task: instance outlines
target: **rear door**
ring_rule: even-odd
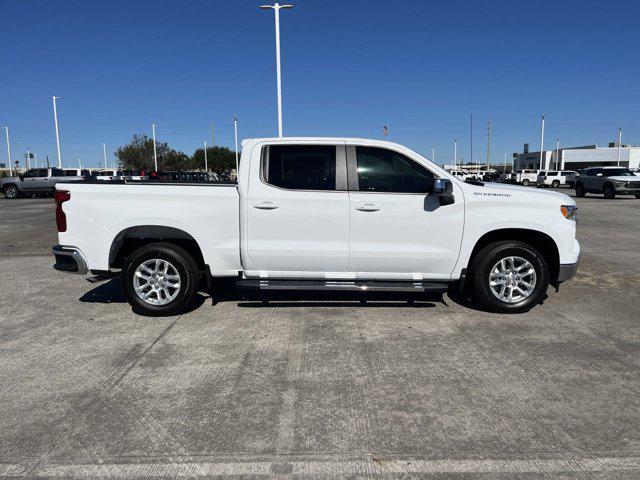
[[[348,258],[349,206],[346,177],[345,144],[327,143],[292,143],[265,145],[261,147],[260,161],[252,164],[245,208],[247,223],[246,245],[248,257],[247,276],[326,278],[343,275],[346,269]]]
[[[437,279],[448,279],[457,261],[462,238],[464,218],[464,200],[461,189],[454,183],[455,204],[441,206],[437,197],[430,195],[437,175],[423,163],[400,152],[385,148],[355,145],[347,147],[351,218],[349,239],[350,249],[348,271],[358,278],[406,280]]]

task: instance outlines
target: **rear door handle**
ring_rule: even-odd
[[[380,207],[374,204],[368,203],[364,204],[362,204],[358,207],[356,207],[356,210],[368,212],[372,212],[380,210]]]
[[[267,210],[277,209],[279,206],[277,203],[269,201],[264,201],[266,202],[257,203],[253,204],[253,207],[258,209]]]

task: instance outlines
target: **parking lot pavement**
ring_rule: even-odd
[[[91,284],[81,277],[53,272],[45,240],[55,243],[51,201],[0,202],[3,279],[0,304],[0,477],[69,478],[143,478],[210,477],[267,478],[638,478],[640,474],[640,215],[640,201],[623,199],[608,201],[594,197],[579,200],[579,236],[583,249],[579,275],[527,314],[504,316],[475,311],[448,298],[413,297],[413,304],[396,297],[377,297],[365,304],[350,296],[308,298],[282,293],[266,306],[252,298],[215,302],[203,295],[193,311],[172,319],[135,316],[121,296],[117,279]]]

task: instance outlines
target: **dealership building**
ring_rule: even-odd
[[[541,156],[541,151],[533,152],[528,152],[528,144],[525,144],[523,153],[513,153],[513,169],[553,170],[575,170],[598,166],[618,166],[618,150],[620,156],[619,165],[633,170],[640,168],[640,146],[623,145],[618,149],[617,144],[611,142],[608,147],[600,147],[593,145],[565,148],[560,148],[558,152],[554,150],[545,150]]]

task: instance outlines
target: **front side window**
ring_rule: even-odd
[[[51,175],[54,176],[64,176],[64,171],[61,169],[56,168],[52,168],[51,171]]]
[[[358,174],[359,190],[369,192],[418,193],[427,193],[432,190],[434,183],[434,177],[432,173],[421,165],[399,153],[387,149],[372,147],[356,147],[357,169]]]
[[[25,178],[29,178],[38,177],[38,170],[32,169],[34,170],[28,170],[24,175]]]
[[[274,186],[287,189],[306,190],[336,190],[336,147],[320,145],[274,145],[269,146],[263,159],[263,177],[266,182]]]

